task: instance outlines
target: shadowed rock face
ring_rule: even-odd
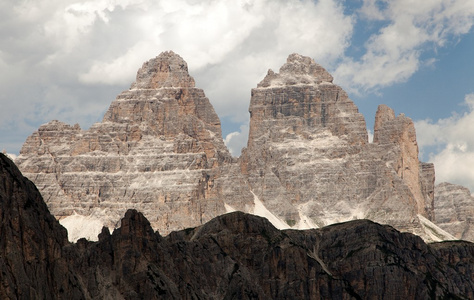
[[[0,297],[16,299],[292,299],[426,299],[451,298],[470,299],[474,298],[474,244],[467,242],[446,242],[427,245],[419,237],[365,220],[352,221],[323,228],[303,231],[290,230],[280,231],[263,218],[239,212],[222,215],[201,226],[171,233],[165,237],[154,231],[146,218],[135,210],[127,211],[119,227],[112,234],[104,227],[97,242],[89,242],[84,239],[70,245],[66,240],[65,231],[48,211],[38,192],[30,181],[23,177],[12,162],[0,153],[0,215],[2,219],[0,234]]]
[[[62,249],[67,243],[67,232],[50,213],[39,192],[33,183],[24,177],[12,161],[0,153],[0,299],[55,299],[64,285],[68,285],[73,294],[76,290],[77,280],[66,264],[62,263]]]
[[[369,144],[365,120],[347,94],[333,82],[332,75],[308,57],[292,53],[277,74],[270,70],[263,80],[253,89],[250,104],[250,128],[248,144],[239,159],[232,158],[222,140],[220,122],[203,91],[195,87],[194,79],[189,75],[186,62],[174,52],[165,52],[143,64],[130,89],[121,93],[111,104],[102,121],[85,130],[56,121],[43,125],[27,139],[16,162],[21,170],[37,185],[52,213],[72,231],[81,227],[80,218],[91,224],[98,224],[87,237],[92,238],[99,233],[102,224],[114,229],[127,209],[134,208],[143,212],[154,229],[166,234],[172,231],[199,225],[228,211],[237,210],[267,216],[281,228],[314,228],[338,222],[365,218],[391,225],[400,230],[415,233],[429,241],[450,238],[449,233],[444,233],[434,224],[424,224],[434,220],[434,165],[419,162],[415,129],[412,121],[404,115],[395,116],[393,110],[384,105],[380,106],[375,117],[374,142]]]

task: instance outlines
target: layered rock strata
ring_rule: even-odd
[[[290,56],[278,74],[270,70],[265,78],[252,92],[250,107],[250,131],[248,145],[242,154],[241,167],[253,192],[276,215],[290,224],[298,223],[309,218],[315,225],[320,226],[348,220],[365,218],[392,225],[401,230],[413,232],[426,236],[425,228],[419,218],[431,219],[433,215],[433,198],[434,172],[430,172],[432,165],[418,162],[418,150],[413,122],[403,115],[396,117],[393,111],[385,105],[380,106],[376,114],[373,143],[369,143],[365,121],[355,105],[340,87],[332,83],[332,76],[310,58],[294,54]]]
[[[53,214],[60,219],[70,216],[87,216],[87,222],[96,222],[93,237],[102,226],[101,222],[113,229],[128,208],[138,208],[146,214],[154,227],[166,232],[200,224],[225,211],[215,180],[221,177],[219,167],[233,160],[223,142],[219,118],[202,90],[195,87],[194,79],[189,75],[186,62],[173,52],[164,52],[156,58],[144,63],[130,89],[121,93],[111,104],[102,121],[85,130],[56,121],[43,125],[27,139],[16,162],[24,173],[36,183]]]
[[[442,183],[435,186],[435,223],[445,230],[452,233],[456,238],[465,240],[474,241],[474,198],[468,189],[462,186],[448,183]]]
[[[12,161],[0,153],[0,268],[1,272],[0,297],[4,299],[296,299],[367,299],[371,298],[398,299],[472,299],[474,295],[474,244],[467,242],[446,242],[427,245],[419,237],[365,220],[352,221],[319,229],[302,231],[292,230],[280,231],[265,219],[240,212],[222,215],[201,226],[171,233],[165,237],[154,231],[145,216],[135,210],[127,211],[118,228],[111,233],[104,227],[96,243],[82,239],[74,244],[67,243],[66,232],[49,212],[38,191],[30,181],[23,177]]]
[[[250,107],[250,128],[248,145],[239,159],[232,158],[222,140],[220,122],[203,91],[196,87],[183,59],[172,52],[165,52],[144,64],[137,74],[136,82],[113,101],[101,122],[85,130],[56,121],[43,125],[27,139],[16,161],[20,168],[39,188],[52,212],[69,230],[74,240],[81,236],[94,238],[104,224],[113,229],[128,208],[135,208],[144,212],[154,228],[165,234],[175,230],[198,225],[225,212],[238,210],[264,216],[280,228],[314,228],[337,222],[365,218],[392,225],[401,230],[415,233],[430,241],[453,237],[433,224],[434,178],[434,165],[419,162],[415,131],[412,120],[402,115],[398,116],[387,106],[380,106],[376,116],[373,143],[369,143],[365,120],[343,90],[332,82],[332,76],[310,58],[293,53],[277,73],[270,71],[252,92]],[[84,222],[92,227],[84,232]]]

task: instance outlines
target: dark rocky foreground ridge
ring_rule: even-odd
[[[35,185],[23,176],[12,161],[0,153],[0,299],[325,299],[474,299],[474,244],[463,241],[456,241],[427,244],[417,236],[366,220],[358,220],[305,231],[290,230],[280,231],[264,218],[239,212],[222,215],[201,226],[174,232],[165,237],[154,231],[145,217],[135,210],[127,211],[119,227],[111,234],[105,227],[96,243],[81,239],[76,244],[68,243],[66,231],[50,213]]]

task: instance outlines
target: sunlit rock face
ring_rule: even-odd
[[[16,162],[27,177],[32,179],[40,190],[53,214],[60,219],[73,215],[91,216],[104,222],[106,226],[114,227],[128,208],[139,208],[149,219],[153,227],[164,233],[181,228],[197,225],[225,211],[215,181],[221,167],[232,159],[223,142],[219,118],[202,90],[195,87],[194,79],[189,75],[186,62],[174,52],[165,52],[153,59],[144,63],[130,89],[121,93],[111,104],[102,121],[85,130],[56,121],[43,125],[27,139]],[[102,226],[96,226],[98,232]]]
[[[165,52],[143,64],[130,89],[121,93],[111,104],[102,121],[86,130],[54,120],[42,126],[27,139],[16,162],[23,173],[37,185],[52,213],[77,237],[86,236],[92,239],[100,232],[102,224],[114,228],[127,209],[134,208],[144,213],[154,229],[165,235],[172,231],[199,225],[223,213],[239,210],[266,217],[279,228],[312,228],[343,221],[366,218],[420,235],[427,240],[440,240],[453,237],[433,224],[434,165],[419,162],[415,130],[412,121],[403,115],[397,116],[388,106],[380,105],[375,118],[374,142],[369,144],[365,120],[347,94],[333,82],[332,75],[308,57],[292,53],[278,73],[270,71],[252,92],[250,104],[250,128],[248,144],[240,158],[232,158],[223,142],[219,118],[202,90],[195,87],[194,79],[189,75],[186,62],[174,52]]]
[[[458,239],[474,241],[474,198],[468,189],[462,186],[448,183],[442,183],[435,186],[435,223],[445,230],[453,234]]]
[[[251,189],[270,211],[289,223],[296,223],[308,219],[318,226],[359,218],[368,218],[379,222],[391,224],[402,230],[414,232],[424,235],[424,228],[419,220],[419,215],[430,219],[432,215],[434,173],[429,172],[429,165],[422,166],[418,160],[418,150],[413,122],[403,115],[395,117],[393,110],[383,105],[379,107],[376,117],[373,143],[369,144],[365,121],[355,105],[340,87],[332,83],[332,76],[310,58],[293,53],[277,74],[271,70],[252,92],[250,107],[250,129],[248,145],[241,158],[241,168],[247,177]]]

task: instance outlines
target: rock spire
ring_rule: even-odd
[[[194,88],[195,84],[194,79],[189,74],[187,64],[180,56],[171,51],[167,51],[162,53],[157,57],[144,63],[142,67],[137,71],[136,81],[132,84],[131,89],[143,89],[174,88]]]

